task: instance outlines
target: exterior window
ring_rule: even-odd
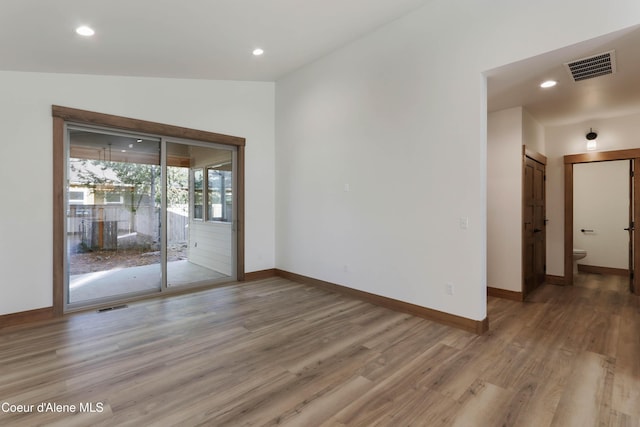
[[[69,191],[68,195],[70,204],[84,204],[84,201],[85,195],[84,191]]]
[[[109,192],[105,194],[105,204],[123,204],[123,197],[120,193],[114,192]]]
[[[214,221],[231,222],[232,214],[232,204],[233,200],[232,193],[232,176],[231,171],[222,170],[214,168],[207,168],[207,221]]]
[[[203,204],[204,192],[203,194],[204,186],[204,173],[202,169],[194,169],[193,172],[194,205],[193,214],[193,218],[203,220]]]

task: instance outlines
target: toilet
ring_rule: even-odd
[[[573,273],[576,274],[578,273],[578,260],[585,258],[587,254],[587,251],[582,249],[578,249],[574,248],[573,251]]]

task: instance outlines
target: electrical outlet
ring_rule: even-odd
[[[453,295],[454,293],[454,288],[453,284],[449,283],[448,283],[446,284],[445,285],[445,293],[448,295]]]

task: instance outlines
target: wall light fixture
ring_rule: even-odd
[[[595,132],[590,128],[590,132],[586,134],[587,144],[587,150],[592,151],[592,150],[596,150],[597,146],[596,137],[597,139],[598,134]]]

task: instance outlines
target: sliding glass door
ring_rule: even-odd
[[[68,134],[69,145],[67,167],[67,257],[68,275],[67,304],[71,306],[118,297],[159,291],[161,286],[161,268],[160,197],[162,192],[160,158],[160,138],[122,134],[111,132],[69,127]]]
[[[235,194],[233,190],[234,150],[223,146],[199,145],[194,142],[167,142],[167,196],[166,201],[167,247],[167,287],[173,287],[232,278],[235,272],[234,223],[233,210]]]
[[[149,293],[163,292],[182,286],[200,285],[235,279],[234,182],[235,147],[190,141],[168,141],[160,136],[134,134],[104,129],[67,125],[66,153],[66,271],[65,306],[67,310],[122,300]]]

